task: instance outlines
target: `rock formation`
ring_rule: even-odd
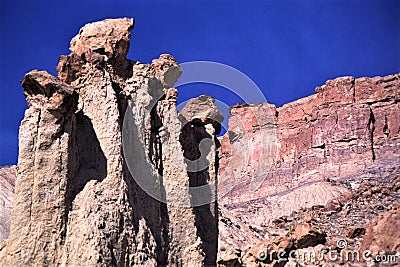
[[[349,195],[364,181],[374,179],[384,184],[400,171],[400,74],[383,77],[363,78],[344,77],[329,81],[324,85],[316,89],[317,93],[278,108],[268,103],[244,104],[231,107],[228,132],[221,138],[219,181],[220,206],[224,214],[232,214],[248,227],[238,229],[230,225],[222,214],[219,229],[225,235],[220,239],[224,247],[230,248],[231,252],[221,252],[221,258],[233,258],[237,251],[247,251],[249,242],[236,241],[228,236],[253,236],[251,243],[260,243],[274,231],[273,221],[283,216],[287,216],[303,208],[324,205],[333,209],[339,205],[334,200]],[[392,198],[390,205],[399,201],[398,196]]]
[[[190,202],[192,198],[188,185],[199,181],[205,185],[216,180],[216,162],[215,131],[205,122],[194,125],[190,117],[185,125],[176,110],[176,89],[171,88],[181,74],[181,69],[172,56],[162,55],[150,64],[143,64],[125,59],[129,48],[130,31],[134,24],[133,18],[102,20],[85,26],[71,42],[71,55],[59,57],[58,79],[44,71],[32,71],[25,76],[22,83],[29,107],[20,128],[20,148],[14,206],[10,234],[0,249],[0,266],[52,266],[56,265],[69,266],[163,266],[168,264],[174,266],[212,264],[216,263],[217,243],[217,216],[214,196],[208,204],[193,208]],[[198,171],[187,171],[185,157],[194,158],[198,152],[191,148],[192,143],[185,141],[201,142],[204,138],[208,139],[208,151],[204,155],[210,164]],[[142,187],[143,180],[149,187]],[[209,228],[205,231],[203,221]],[[217,192],[215,187],[210,194]]]
[[[328,81],[312,95],[278,108],[269,103],[239,104],[231,107],[228,132],[219,139],[223,117],[212,97],[203,96],[190,100],[179,113],[176,108],[178,90],[172,87],[182,73],[181,68],[172,56],[164,54],[150,64],[144,64],[126,59],[134,19],[109,19],[85,25],[71,42],[69,55],[59,57],[57,78],[44,71],[33,70],[24,76],[22,84],[28,104],[20,129],[18,167],[0,168],[0,242],[7,238],[0,246],[0,266],[215,266],[217,262],[222,266],[291,266],[310,264],[303,259],[280,260],[277,253],[268,255],[263,252],[281,250],[285,252],[330,251],[370,250],[373,256],[399,254],[399,241],[400,92],[400,75],[366,78],[343,77]],[[364,265],[371,262],[331,261],[325,258],[316,264]],[[338,241],[347,241],[345,247],[338,248]]]
[[[15,183],[16,170],[15,166],[11,166],[5,167],[0,168],[0,243],[8,237],[11,220],[11,215],[13,204],[14,191]]]
[[[399,251],[399,234],[398,225],[400,193],[399,189],[400,175],[396,174],[384,178],[374,177],[369,180],[361,181],[359,187],[351,193],[332,200],[326,205],[317,205],[310,208],[302,208],[288,215],[277,218],[268,226],[268,233],[256,243],[243,251],[237,249],[235,253],[220,253],[220,265],[225,266],[320,266],[365,266],[382,264],[384,266],[397,266],[400,262],[398,255]],[[277,251],[283,250],[281,257],[286,260],[279,261]],[[252,232],[259,233],[260,229],[252,228]],[[363,252],[368,252],[366,259],[362,257]],[[249,225],[244,223],[242,227],[249,229]],[[290,252],[292,258],[288,259]],[[313,252],[315,257],[311,258]],[[350,183],[346,186],[351,187]]]
[[[317,204],[324,204],[328,200],[347,191],[337,187],[331,187],[326,181],[330,179],[347,179],[376,171],[382,176],[398,170],[400,145],[400,111],[399,101],[400,75],[391,75],[386,77],[362,78],[345,77],[329,81],[323,86],[317,88],[317,93],[313,95],[278,108],[268,103],[264,103],[232,107],[228,133],[222,139],[220,174],[221,190],[224,194],[221,201],[234,209],[241,207],[248,207],[247,202],[254,200],[265,207],[265,198],[279,197],[282,203],[293,203],[292,199],[307,198],[310,206]],[[287,214],[298,208],[297,203],[292,207],[285,204]],[[298,195],[295,188],[302,188],[303,196]],[[326,192],[323,194],[314,193],[322,190]],[[264,209],[261,213],[272,213]],[[253,201],[251,206],[258,205]],[[279,216],[285,214],[277,212]]]

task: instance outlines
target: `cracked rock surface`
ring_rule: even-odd
[[[221,263],[228,265],[244,257],[251,247],[271,239],[278,231],[273,224],[276,219],[291,216],[290,222],[299,218],[295,213],[305,209],[322,206],[329,210],[341,209],[342,204],[336,200],[356,193],[360,184],[368,192],[374,189],[367,181],[374,181],[380,186],[384,186],[400,172],[400,78],[399,73],[383,77],[363,78],[343,77],[327,81],[326,84],[316,89],[316,94],[284,105],[278,108],[268,103],[231,106],[228,132],[221,138],[219,180],[220,208],[220,241],[224,250],[220,252]],[[364,203],[362,212],[349,213],[330,216],[331,222],[320,226],[330,234],[327,228],[342,229],[350,225],[343,217],[350,216],[355,220],[367,224],[378,214],[399,202],[398,193],[394,191],[387,196],[382,194],[375,200],[382,202],[384,209],[374,210],[375,202]],[[374,239],[368,236],[368,247],[374,247]],[[382,242],[380,238],[376,245],[384,252]],[[386,221],[393,222],[394,215],[387,215]],[[398,229],[397,225],[392,223],[388,227]],[[344,229],[331,236],[343,234]],[[391,236],[399,235],[397,229]],[[393,249],[387,251],[393,253]]]
[[[187,172],[185,156],[196,157],[188,146],[195,145],[205,130],[204,126],[198,126],[199,132],[188,130],[186,139],[182,140],[181,122],[176,111],[176,89],[171,88],[181,74],[181,69],[172,56],[164,54],[150,64],[144,64],[126,59],[129,47],[130,31],[135,24],[132,18],[106,20],[88,24],[71,40],[70,55],[59,57],[58,77],[54,77],[45,71],[34,70],[26,75],[21,83],[29,106],[20,127],[19,145],[20,149],[10,232],[0,249],[0,266],[174,266],[197,266],[216,263],[217,235],[217,218],[215,198],[206,205],[196,208],[180,205],[179,200],[191,201],[189,184],[200,180],[206,184],[216,179],[216,161],[215,134],[207,135],[210,140],[208,154],[210,166],[198,172]],[[4,183],[5,190],[2,196],[4,213],[9,221],[11,199],[10,186]],[[151,186],[156,196],[149,194],[142,185],[143,181]],[[8,224],[8,220],[1,220],[2,226]],[[184,143],[193,139],[196,143]],[[206,230],[202,221],[207,223]]]
[[[14,191],[16,175],[16,166],[8,166],[6,167],[1,167],[0,170],[0,229],[0,243],[5,239],[6,239],[8,235],[11,222],[11,214],[13,205]]]

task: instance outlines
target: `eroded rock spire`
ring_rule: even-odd
[[[150,64],[143,64],[125,59],[129,48],[130,31],[134,25],[133,18],[113,19],[87,24],[71,42],[70,55],[59,57],[58,79],[43,71],[32,71],[25,76],[22,83],[29,106],[20,129],[20,150],[15,195],[15,201],[10,234],[0,251],[0,266],[48,265],[77,266],[173,266],[215,264],[217,244],[216,213],[207,206],[200,212],[189,205],[185,207],[176,202],[175,188],[180,188],[182,194],[191,197],[189,186],[193,178],[186,168],[185,158],[186,144],[180,140],[184,126],[179,119],[176,109],[176,90],[172,87],[183,71],[171,55],[162,55]],[[211,145],[212,167],[201,170],[202,174],[216,178],[215,161],[215,145]],[[212,236],[203,234],[200,222],[212,219]],[[141,186],[143,182],[151,185],[160,198],[150,194]],[[190,132],[190,137],[196,139],[196,133]],[[215,143],[214,135],[209,138]]]

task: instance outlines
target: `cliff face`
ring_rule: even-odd
[[[222,139],[220,170],[221,201],[230,207],[237,208],[252,200],[271,197],[275,195],[287,196],[294,193],[300,186],[304,192],[306,187],[310,189],[306,194],[310,204],[322,204],[342,190],[338,188],[331,188],[323,183],[330,179],[349,179],[357,175],[379,172],[381,176],[391,173],[399,167],[400,137],[400,75],[391,75],[384,77],[354,79],[350,77],[337,78],[316,89],[318,93],[285,105],[279,108],[267,103],[254,104],[232,107],[229,122],[229,130]],[[313,188],[318,185],[318,190],[326,189],[326,193],[312,196]]]
[[[343,77],[327,81],[325,85],[317,88],[315,94],[277,108],[273,104],[264,103],[233,106],[230,111],[229,130],[221,139],[219,189],[222,213],[219,229],[224,233],[220,238],[224,247],[228,248],[225,256],[223,252],[220,257],[232,260],[239,251],[247,251],[249,243],[259,243],[266,239],[271,240],[271,233],[282,230],[274,226],[275,220],[289,216],[293,219],[298,218],[293,213],[305,208],[309,208],[336,203],[346,203],[349,195],[357,194],[356,189],[366,181],[374,180],[383,186],[391,182],[399,171],[400,161],[400,76],[397,74],[384,77],[364,78]],[[396,188],[386,202],[384,210],[390,210],[393,204],[400,202]],[[372,219],[375,212],[372,205],[363,209],[360,216]],[[237,218],[246,225],[241,227],[233,227]],[[250,241],[236,236],[252,237]],[[336,223],[337,227],[344,227],[340,223]],[[367,191],[369,186],[363,186]]]
[[[48,265],[89,266],[178,265],[208,264],[216,262],[217,235],[215,206],[212,202],[200,210],[191,207],[189,185],[201,175],[203,184],[215,180],[216,170],[215,130],[204,136],[205,129],[213,129],[213,125],[203,121],[194,128],[190,117],[186,121],[179,117],[176,108],[176,89],[171,88],[181,74],[181,70],[172,56],[162,55],[150,64],[143,64],[127,60],[130,32],[134,23],[132,19],[112,19],[86,25],[71,42],[71,55],[59,57],[58,79],[44,71],[32,71],[24,77],[22,84],[29,106],[20,127],[20,151],[10,234],[0,249],[0,266]],[[208,138],[208,167],[189,173],[186,168],[184,154],[193,157],[197,150],[189,151],[193,143],[180,142],[181,135],[195,142]],[[210,228],[205,233],[202,221]],[[142,187],[143,181],[152,187]]]

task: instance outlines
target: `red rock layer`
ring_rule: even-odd
[[[325,85],[316,88],[316,94],[276,108],[274,105],[267,103],[233,106],[230,111],[229,130],[222,138],[219,187],[221,200],[229,209],[243,206],[250,201],[259,201],[273,195],[283,195],[302,187],[331,179],[350,179],[356,175],[385,175],[397,169],[400,163],[400,74],[383,77],[365,78],[343,77],[327,81]]]

